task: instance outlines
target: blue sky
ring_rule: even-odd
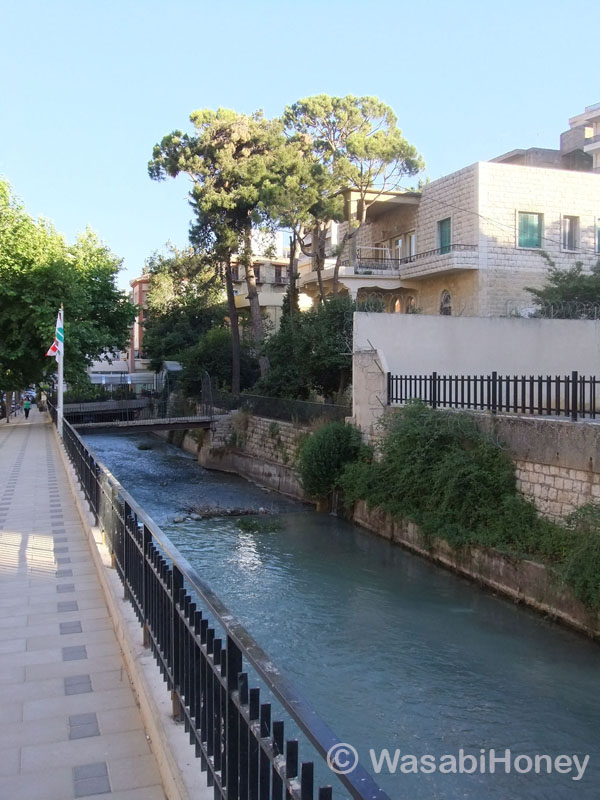
[[[246,113],[260,108],[273,117],[295,100],[315,93],[376,95],[393,107],[405,136],[421,151],[427,164],[426,174],[433,179],[479,160],[485,160],[517,147],[556,147],[569,118],[600,99],[600,88],[594,63],[597,46],[597,4],[584,0],[571,10],[562,2],[505,2],[493,6],[473,1],[407,3],[401,0],[370,3],[332,0],[229,2],[130,0],[0,0],[0,175],[7,178],[32,215],[48,217],[70,241],[89,224],[115,253],[124,258],[123,286],[142,269],[144,259],[168,240],[185,245],[190,216],[185,178],[156,184],[146,174],[153,145],[172,129],[190,130],[188,116],[195,108],[224,106]]]

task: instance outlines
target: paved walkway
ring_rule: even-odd
[[[156,764],[147,740],[82,527],[50,424],[34,405],[27,423],[22,415],[0,423],[0,797],[9,800],[57,800],[102,795],[118,800],[165,800]]]

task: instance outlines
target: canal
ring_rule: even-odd
[[[364,766],[372,771],[369,750],[400,750],[403,755],[432,755],[438,764],[445,754],[458,756],[460,749],[479,758],[483,749],[487,758],[485,773],[462,774],[381,772],[375,779],[394,799],[559,800],[572,797],[586,800],[600,796],[599,691],[600,647],[584,638],[335,517],[320,514],[238,478],[204,470],[190,456],[152,436],[95,435],[86,439],[98,456],[161,527],[274,660],[289,676],[343,741],[354,745]],[[489,750],[503,757],[506,748],[516,755],[590,756],[582,779],[574,766],[569,773],[546,772],[548,761],[540,760],[540,772],[506,773],[503,762],[489,775]],[[192,507],[265,509],[277,515],[279,531],[242,532],[233,518],[227,516],[175,524],[173,519]]]

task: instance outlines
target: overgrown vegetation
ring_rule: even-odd
[[[303,440],[299,447],[298,456],[298,467],[303,488],[311,496],[317,499],[325,498],[338,488],[343,470],[347,463],[355,461],[361,457],[368,458],[371,452],[362,444],[360,433],[355,427],[339,422],[333,422],[325,425],[310,436]]]
[[[497,443],[480,431],[470,416],[433,410],[420,403],[413,403],[384,419],[379,458],[372,459],[367,448],[361,444],[358,432],[351,433],[338,424],[324,426],[302,444],[300,470],[304,487],[316,500],[328,496],[334,488],[341,488],[347,508],[361,500],[394,516],[416,523],[430,544],[436,539],[443,539],[454,547],[482,546],[491,547],[515,559],[530,558],[543,562],[590,608],[600,609],[600,505],[591,505],[580,509],[562,525],[539,516],[534,505],[517,490],[514,466],[509,456]]]
[[[537,307],[535,316],[542,317],[577,319],[597,319],[600,301],[600,258],[589,272],[585,271],[581,261],[576,261],[572,267],[565,269],[557,269],[556,262],[545,252],[539,253],[549,266],[545,285],[541,288],[525,288],[532,296]]]
[[[262,516],[258,517],[252,516],[246,516],[238,519],[236,524],[239,529],[245,532],[252,533],[267,533],[276,532],[282,529],[282,523],[280,518],[276,516]]]

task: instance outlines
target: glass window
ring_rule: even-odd
[[[440,315],[452,315],[452,304],[451,295],[448,290],[443,290],[440,301]]]
[[[397,237],[394,241],[394,253],[393,257],[396,259],[401,259],[404,255],[403,249],[404,245],[404,237]]]
[[[562,223],[562,245],[564,250],[574,250],[578,248],[579,244],[579,218],[572,216],[563,216]]]
[[[416,235],[414,231],[407,234],[408,242],[408,251],[407,255],[411,257],[416,255]]]
[[[451,246],[451,218],[447,218],[438,222],[438,229],[439,249],[442,254],[450,252]]]
[[[519,212],[519,226],[518,241],[519,247],[528,248],[540,248],[542,243],[543,214]]]
[[[414,296],[408,295],[406,298],[405,309],[405,313],[409,314],[410,313],[415,313],[416,307],[416,300]]]

